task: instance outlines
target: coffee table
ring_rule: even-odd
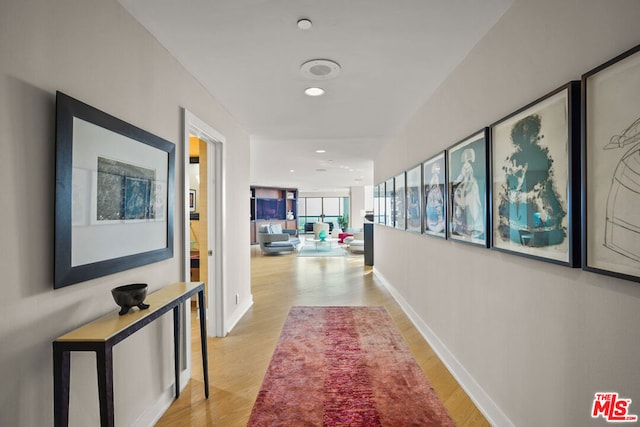
[[[315,239],[306,239],[305,242],[309,242],[313,243],[315,250],[322,251],[328,251],[332,248],[338,247],[339,239],[335,238],[327,238],[323,240],[319,239]]]

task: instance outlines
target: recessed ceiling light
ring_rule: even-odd
[[[316,150],[315,152],[320,154],[325,153],[326,153],[326,150],[320,149]]]
[[[314,97],[323,95],[325,92],[322,88],[316,87],[309,87],[311,88],[306,88],[304,92],[306,95]]]
[[[311,28],[312,26],[312,21],[306,18],[302,18],[297,21],[297,25],[299,29],[303,30],[307,30]]]
[[[291,169],[290,172],[291,173],[295,172],[295,170],[293,169]]]

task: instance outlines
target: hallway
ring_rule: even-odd
[[[192,319],[192,336],[196,338],[193,347],[193,370],[192,379],[183,392],[159,421],[158,426],[245,426],[290,307],[296,305],[358,305],[385,306],[407,343],[418,363],[426,374],[458,426],[483,426],[489,424],[460,387],[384,287],[374,278],[372,268],[363,266],[362,255],[352,255],[342,258],[299,258],[294,255],[262,256],[258,246],[251,246],[251,254],[253,306],[226,338],[209,338],[210,398],[204,400],[197,323]]]

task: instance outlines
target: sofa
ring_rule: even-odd
[[[364,232],[357,232],[352,235],[354,236],[349,236],[344,239],[344,243],[348,245],[348,250],[353,253],[364,253]]]
[[[263,254],[270,255],[288,252],[293,252],[300,241],[297,237],[292,237],[292,233],[291,230],[283,230],[280,224],[263,224],[258,227],[257,239]]]

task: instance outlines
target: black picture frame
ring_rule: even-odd
[[[394,227],[396,219],[395,216],[395,195],[394,178],[388,178],[385,182],[385,209],[386,213],[385,220],[385,225],[390,227]]]
[[[54,289],[123,271],[173,257],[174,189],[175,149],[174,144],[60,92],[56,92],[56,163],[54,265]]]
[[[490,218],[488,182],[489,184],[489,127],[480,130],[457,142],[447,149],[447,178],[448,238],[452,240],[482,246],[486,248],[490,245],[489,230]]]
[[[419,164],[406,171],[406,223],[406,230],[410,232],[421,233],[422,231],[422,187],[423,178],[422,180],[422,165]]]
[[[640,171],[637,165],[640,160],[640,44],[593,69],[584,74],[581,79],[582,97],[582,212],[583,216],[582,247],[583,270],[640,283]]]
[[[423,177],[423,190],[422,194],[424,207],[423,212],[423,234],[447,239],[447,204],[446,187],[447,183],[446,160],[446,150],[443,151],[428,159],[422,163]]]
[[[580,151],[579,147],[580,123],[580,90],[578,81],[571,81],[496,122],[490,126],[491,214],[491,248],[501,251],[570,267],[580,267],[580,197]]]
[[[384,202],[385,190],[385,183],[383,182],[376,185],[374,189],[374,223],[379,224],[384,224],[385,208]]]
[[[406,181],[405,172],[401,172],[394,177],[394,219],[395,217],[394,225],[395,229],[406,230]]]

